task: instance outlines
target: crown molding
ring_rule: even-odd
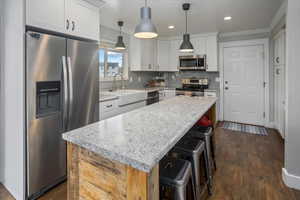
[[[274,16],[270,25],[270,30],[273,30],[280,21],[282,18],[283,17],[287,14],[287,6],[288,2],[289,1],[285,0],[280,7]]]
[[[269,34],[271,30],[270,28],[266,28],[264,29],[258,29],[248,30],[235,32],[221,33],[219,35],[220,38],[235,36],[251,35],[258,34]]]

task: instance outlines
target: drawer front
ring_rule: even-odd
[[[112,101],[100,102],[100,113],[105,113],[113,111],[115,109],[117,109],[117,101],[115,100]]]

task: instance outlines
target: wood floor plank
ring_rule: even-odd
[[[208,200],[300,200],[300,191],[294,190],[286,187],[282,180],[281,172],[284,162],[284,142],[276,131],[272,130],[268,130],[269,136],[259,136],[251,134],[247,134],[223,129],[219,126],[216,130],[216,156],[218,169],[214,177],[214,184],[213,195]],[[49,192],[38,200],[67,200],[67,184],[64,183]],[[14,199],[0,183],[0,200],[14,200]]]

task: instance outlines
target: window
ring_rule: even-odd
[[[127,71],[125,62],[126,60],[126,52],[122,52],[113,50],[108,48],[103,48],[99,49],[99,56],[100,76],[100,80],[111,80],[115,76],[123,76],[124,79],[127,79],[128,72]]]

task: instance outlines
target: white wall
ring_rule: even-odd
[[[24,183],[25,179],[24,166],[24,91],[24,76],[24,24],[24,0],[1,0],[3,11],[2,13],[4,17],[3,23],[4,27],[3,32],[3,43],[1,46],[3,49],[3,55],[1,62],[3,67],[1,77],[2,88],[1,93],[2,98],[1,105],[1,122],[0,159],[1,163],[0,174],[2,175],[1,180],[3,184],[16,199],[19,200],[24,199]]]
[[[4,134],[2,132],[2,121],[3,123],[1,112],[2,114],[2,98],[3,100],[2,93],[2,89],[3,91],[2,84],[2,75],[1,77],[3,66],[3,41],[4,43],[3,36],[3,15],[3,7],[4,5],[2,1],[0,1],[0,183],[4,182],[3,181],[4,174],[3,171],[3,152],[4,152],[2,143],[1,142],[2,140],[3,142],[3,136]]]
[[[300,155],[299,157],[300,149],[300,129],[299,125],[300,109],[299,105],[300,99],[300,86],[299,82],[300,68],[300,20],[300,0],[289,0],[288,4],[287,25],[287,98],[287,115],[286,128],[285,151],[285,168],[283,176],[284,176],[285,183],[291,187],[294,187],[300,189]]]

